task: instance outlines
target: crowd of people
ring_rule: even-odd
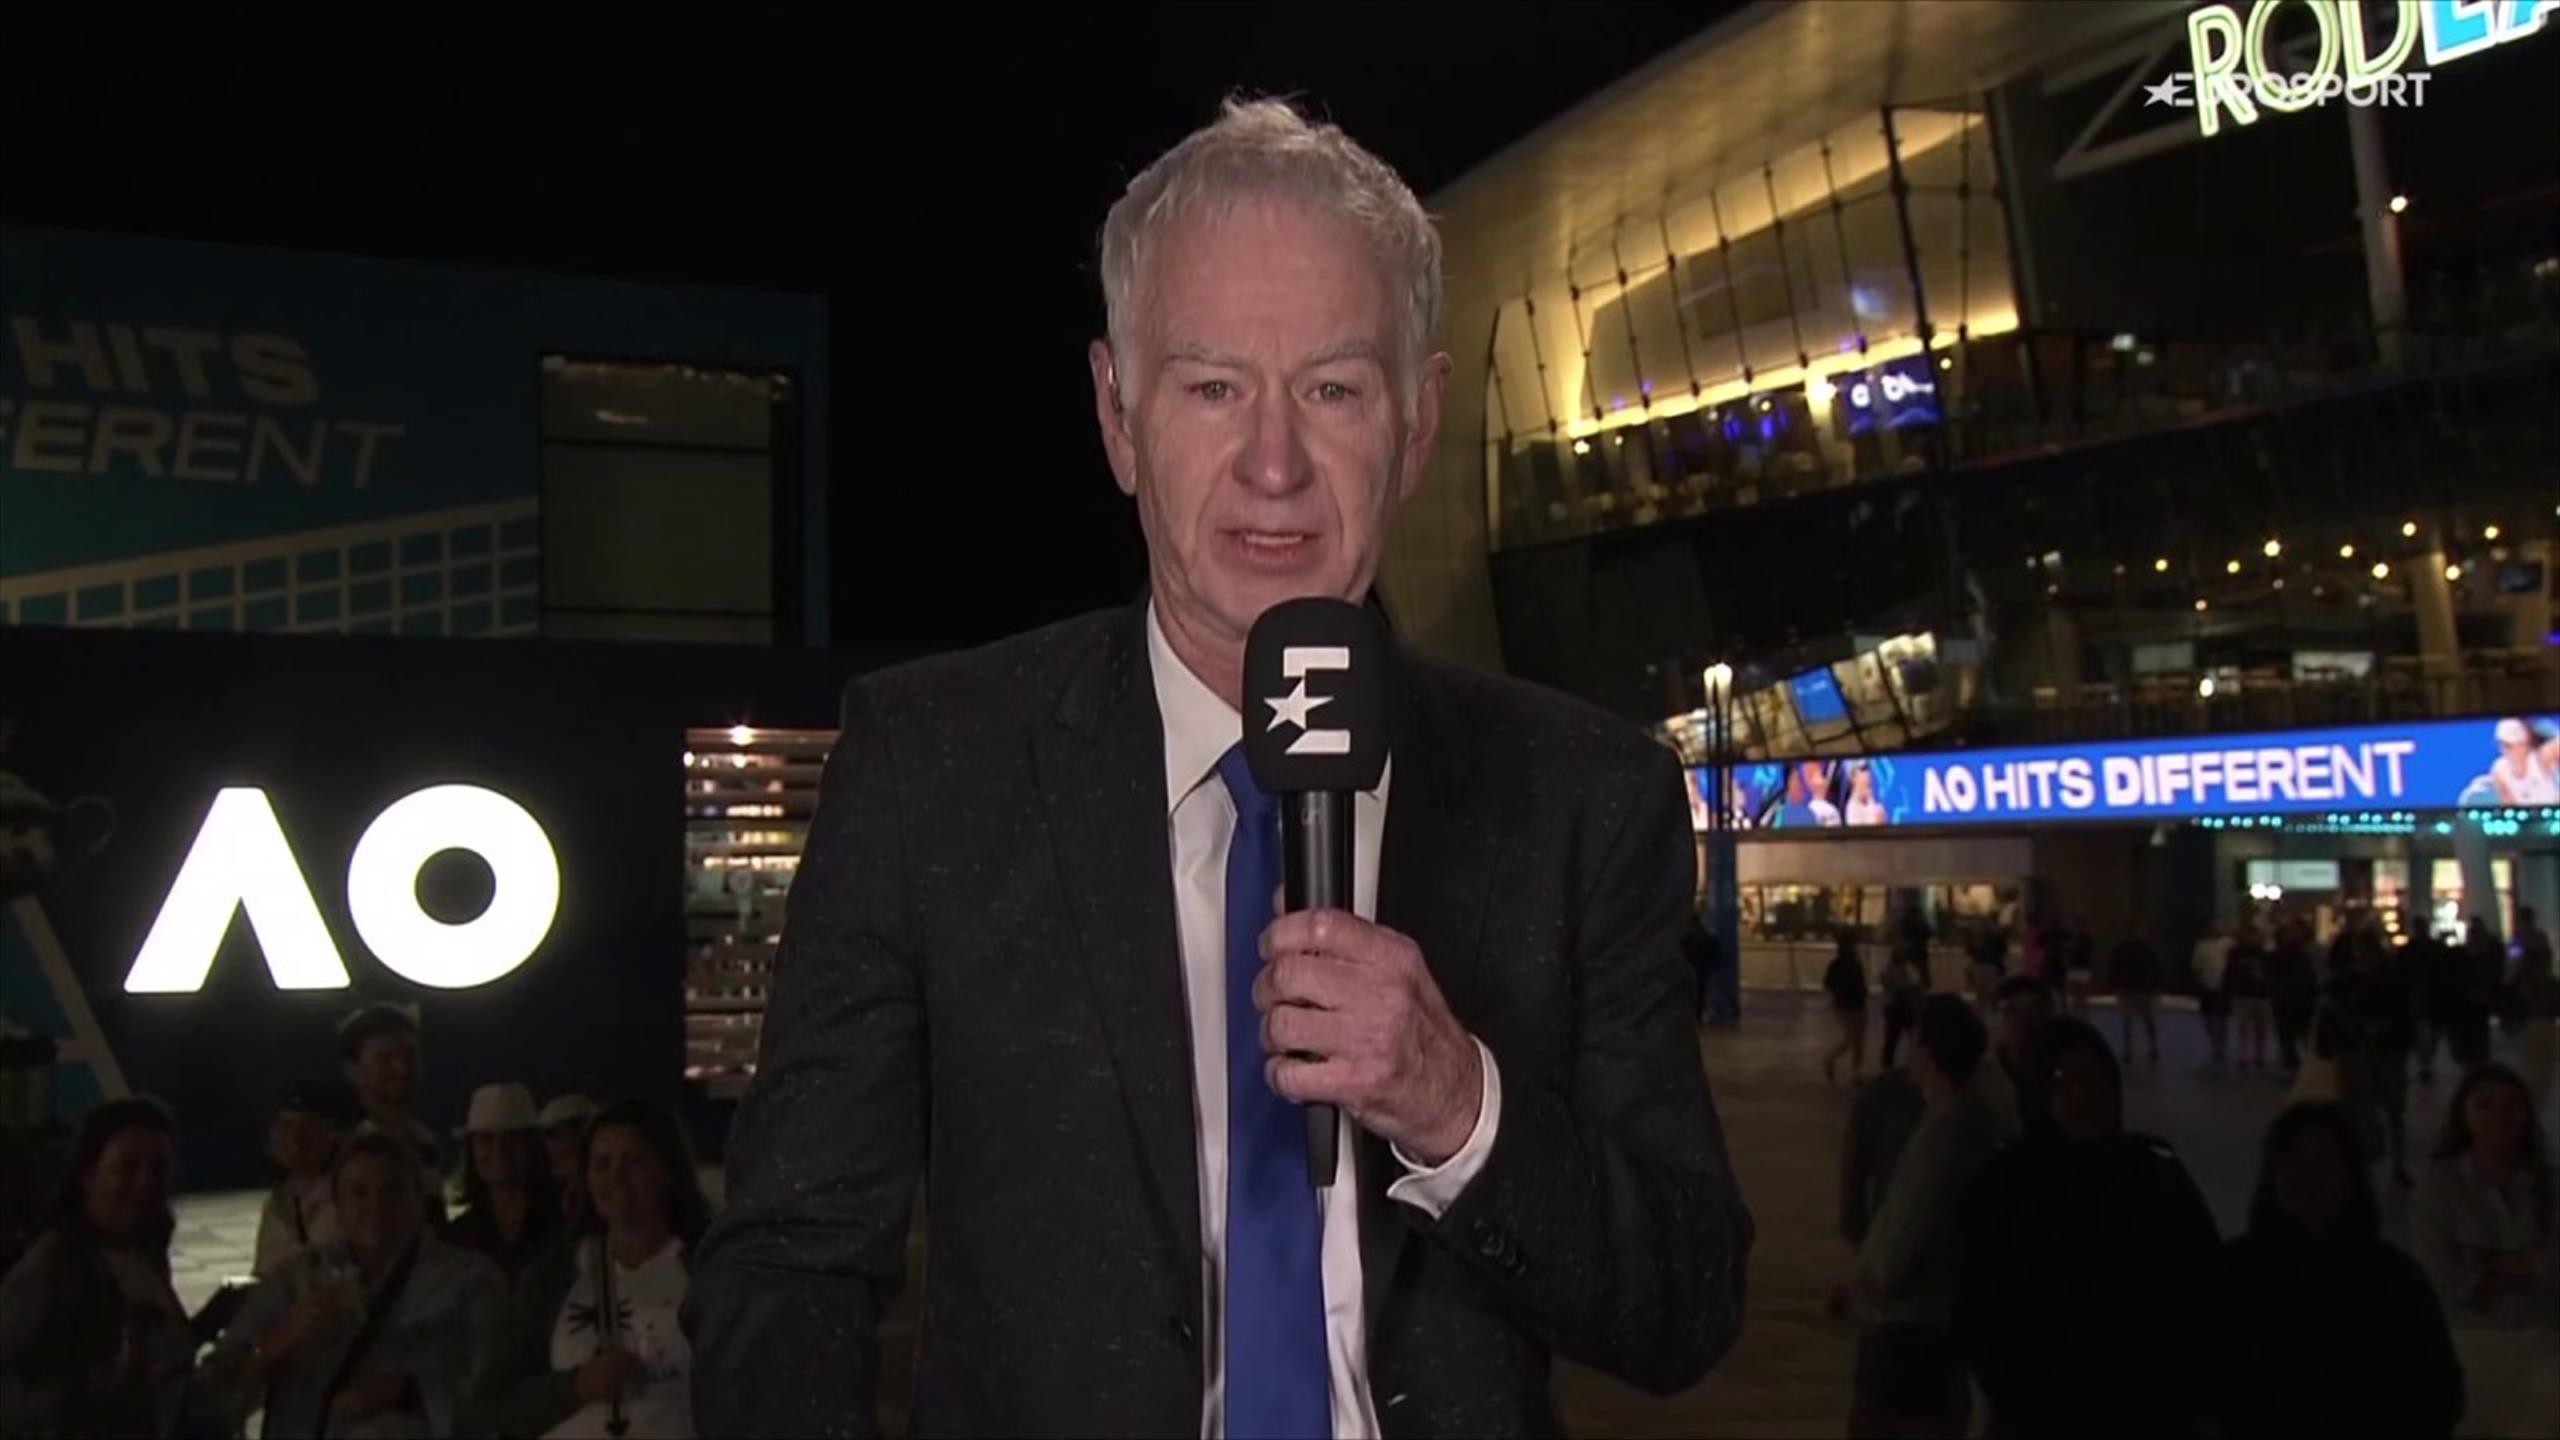
[[[163,1103],[143,1096],[101,1103],[85,1117],[55,1209],[0,1277],[0,1436],[237,1436],[260,1416],[264,1435],[350,1437],[546,1436],[673,1440],[694,1435],[689,1394],[690,1350],[679,1324],[690,1254],[710,1214],[690,1143],[677,1119],[648,1102],[559,1094],[540,1107],[524,1084],[488,1083],[472,1094],[453,1177],[444,1172],[438,1135],[415,1115],[420,1033],[409,1011],[371,1005],[339,1027],[344,1079],[297,1084],[283,1097],[267,1137],[277,1179],[259,1214],[251,1282],[227,1285],[190,1315],[171,1283],[171,1181],[180,1124]]]
[[[1841,1158],[1840,1230],[1856,1258],[1830,1305],[1861,1328],[1848,1426],[1854,1435],[1967,1435],[1979,1395],[1988,1435],[2560,1436],[2560,1192],[2538,1113],[2547,1102],[2552,995],[2550,943],[2523,910],[2511,957],[2477,926],[2465,946],[2385,946],[2378,931],[2352,926],[2319,958],[2300,927],[2210,936],[2196,948],[2195,982],[2214,1066],[2228,1066],[2231,1021],[2240,1020],[2239,1070],[2270,1070],[2264,1043],[2271,1020],[2294,1090],[2266,1134],[2245,1231],[2225,1242],[2195,1181],[2167,1142],[2126,1129],[2119,1050],[2076,1009],[2093,982],[2072,982],[2091,946],[2084,926],[2034,936],[2029,965],[2012,974],[1993,943],[1976,945],[1973,1001],[1902,973],[1927,932],[1902,926],[1881,986],[1887,1007],[1907,1006],[1908,1058],[1856,1090]],[[2439,1040],[2460,1069],[2435,1152],[2412,1171],[2404,1121],[2410,1071],[2429,1081]],[[1845,941],[1824,983],[1843,1028],[1824,1065],[1863,1054],[1864,976]],[[2138,935],[2110,955],[2114,987],[2148,1000],[2161,986],[2156,952]],[[2121,1006],[2123,1054],[2158,1060],[2155,1005]],[[2409,1191],[2407,1248],[2384,1240],[2377,1170]],[[2489,1016],[2514,1033],[2522,1070],[2491,1061]]]

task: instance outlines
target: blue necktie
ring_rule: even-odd
[[[1224,754],[1217,767],[1239,815],[1226,866],[1227,1170],[1224,1409],[1226,1440],[1330,1440],[1331,1418],[1321,1256],[1321,1220],[1310,1176],[1303,1109],[1273,1093],[1266,1081],[1258,1011],[1251,993],[1262,964],[1258,941],[1272,919],[1272,897],[1281,880],[1277,805],[1254,784],[1240,745]]]

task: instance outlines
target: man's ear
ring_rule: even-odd
[[[1107,340],[1094,340],[1088,348],[1088,360],[1092,378],[1097,419],[1105,449],[1119,488],[1124,494],[1134,496],[1137,484],[1137,468],[1134,443],[1128,423],[1115,357]]]

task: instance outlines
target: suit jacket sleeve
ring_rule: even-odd
[[[791,894],[762,1034],[758,1071],[733,1123],[727,1151],[727,1204],[695,1257],[685,1314],[695,1353],[692,1397],[699,1432],[709,1435],[873,1435],[881,1322],[903,1284],[905,1239],[925,1138],[924,1018],[919,978],[899,940],[904,894],[899,804],[886,726],[863,681],[845,694],[843,734],[825,769],[813,828]]]
[[[1752,1227],[1735,1184],[1700,1062],[1681,938],[1690,921],[1694,879],[1693,839],[1675,761],[1661,751],[1600,781],[1618,817],[1595,865],[1578,878],[1584,899],[1571,931],[1577,1038],[1571,1068],[1560,1078],[1504,1062],[1500,1123],[1486,1167],[1428,1231],[1487,1277],[1516,1319],[1554,1350],[1658,1394],[1678,1391],[1699,1381],[1738,1334]]]

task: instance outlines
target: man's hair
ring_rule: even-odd
[[[1935,1065],[1953,1083],[1961,1087],[1971,1080],[1988,1046],[1988,1032],[1970,1004],[1957,995],[1941,994],[1928,997],[1920,1005],[1914,1029],[1916,1043],[1925,1050]]]
[[[388,1002],[376,1002],[362,1007],[345,1018],[338,1027],[337,1036],[342,1060],[352,1064],[360,1058],[365,1044],[380,1035],[402,1034],[415,1038],[418,1033],[417,1021],[404,1009]]]
[[[1187,137],[1137,175],[1108,213],[1101,237],[1100,265],[1110,346],[1124,385],[1134,362],[1133,342],[1152,253],[1167,229],[1186,218],[1223,218],[1247,200],[1282,200],[1328,215],[1354,228],[1368,244],[1402,305],[1395,385],[1410,410],[1415,370],[1428,354],[1441,300],[1441,244],[1436,229],[1412,192],[1390,166],[1332,124],[1312,122],[1283,100],[1230,97],[1216,120]]]

